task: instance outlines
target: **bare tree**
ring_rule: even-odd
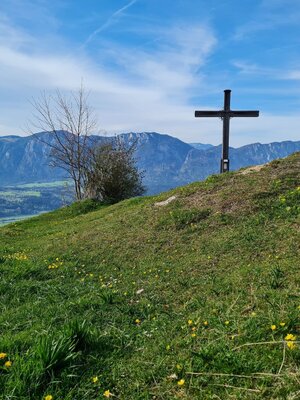
[[[88,103],[88,97],[82,84],[80,88],[77,92],[73,92],[68,96],[63,95],[58,89],[54,95],[47,95],[44,91],[39,99],[34,99],[32,102],[35,112],[33,123],[34,128],[48,133],[49,135],[37,138],[50,146],[51,165],[65,170],[74,183],[76,199],[80,201],[83,197],[85,170],[87,165],[90,161],[91,141],[89,135],[95,131],[97,125],[93,111]]]

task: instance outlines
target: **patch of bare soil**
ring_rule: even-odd
[[[247,168],[240,172],[241,175],[246,175],[253,172],[257,172],[261,170],[262,168],[266,166],[266,164],[261,164],[263,165],[250,166],[252,167]]]

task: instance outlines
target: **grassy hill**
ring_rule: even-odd
[[[133,199],[111,206],[101,206],[89,201],[0,228],[0,274],[1,310],[0,373],[1,399],[72,400],[112,398],[125,400],[150,399],[298,399],[300,375],[300,267],[299,263],[300,157],[299,153],[256,170],[247,170],[210,177],[205,181],[177,189],[159,196]],[[157,204],[175,195],[176,199],[165,205]]]

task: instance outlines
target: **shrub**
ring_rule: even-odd
[[[133,155],[135,149],[134,145],[128,148],[118,140],[113,143],[105,144],[97,148],[93,155],[93,158],[89,168],[86,172],[86,176],[85,193],[86,197],[95,199],[107,203],[112,204],[128,198],[142,195],[145,191],[142,181],[142,173],[138,171]]]

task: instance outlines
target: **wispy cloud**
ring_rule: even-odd
[[[100,33],[105,30],[112,25],[118,22],[119,18],[121,18],[125,11],[136,3],[139,0],[131,0],[129,3],[124,6],[113,13],[102,25],[92,32],[86,40],[84,44],[85,45],[86,45],[90,42]]]
[[[265,77],[269,80],[300,80],[300,69],[292,69],[272,68],[258,65],[258,64],[246,62],[247,61],[232,61],[232,65],[238,69],[240,74],[261,76]]]
[[[279,27],[290,26],[294,24],[298,25],[300,16],[300,5],[299,0],[262,0],[258,8],[254,18],[244,24],[239,26],[236,30],[233,38],[236,40],[242,40],[250,36],[252,36],[261,32],[270,30],[274,30]]]
[[[11,92],[13,86],[18,89],[18,111],[20,127],[25,125],[25,114],[29,120],[31,111],[28,99],[32,96],[37,96],[40,90],[53,90],[58,87],[62,90],[72,90],[78,86],[83,77],[86,88],[92,90],[91,99],[100,117],[101,127],[110,133],[132,130],[154,130],[176,134],[188,130],[190,120],[196,129],[193,114],[193,108],[189,104],[189,96],[201,87],[201,69],[216,45],[216,39],[211,29],[205,26],[197,25],[185,29],[169,26],[158,33],[160,39],[155,48],[148,52],[144,49],[138,50],[134,47],[122,46],[112,43],[101,51],[105,63],[96,62],[81,51],[76,50],[63,53],[55,49],[45,49],[33,52],[29,47],[19,47],[18,41],[8,43],[0,38],[0,88],[4,96]],[[6,127],[3,133],[21,133],[14,125],[16,119],[15,114],[2,99],[0,109],[6,114],[2,122]],[[115,69],[111,68],[111,63],[115,63]],[[172,132],[171,126],[177,127]],[[14,34],[18,38],[18,30]],[[109,61],[107,67],[105,61]]]
[[[224,55],[224,42],[219,41],[216,32],[209,23],[199,23],[197,19],[183,20],[173,19],[161,21],[133,19],[131,24],[123,24],[121,29],[126,29],[130,40],[119,40],[108,32],[100,36],[95,47],[91,45],[93,52],[87,45],[78,49],[78,42],[83,40],[81,31],[77,42],[73,35],[74,31],[65,38],[59,36],[60,29],[53,42],[53,28],[42,30],[43,41],[36,32],[29,29],[27,24],[20,25],[4,16],[0,17],[0,88],[1,92],[0,107],[0,134],[22,134],[22,128],[31,116],[32,110],[28,100],[37,96],[41,90],[51,91],[58,87],[61,91],[75,90],[83,78],[85,87],[92,90],[90,100],[98,115],[101,127],[109,133],[116,133],[126,131],[155,131],[168,133],[189,141],[211,142],[217,144],[221,139],[221,126],[220,121],[194,119],[195,108],[218,107],[218,98],[213,97],[216,89],[220,95],[224,84],[228,82],[226,74],[233,71],[232,75],[234,83],[244,95],[248,88],[255,90],[258,86],[252,84],[252,76],[265,77],[280,79],[299,79],[300,75],[296,62],[290,64],[293,68],[280,69],[277,64],[265,64],[263,60],[253,58],[253,62],[243,61],[243,57],[236,53],[235,69],[230,65],[226,71],[230,57],[226,61]],[[284,136],[297,140],[296,128],[300,123],[300,118],[281,114],[276,115],[263,115],[258,119],[250,119],[247,123],[242,119],[235,119],[232,124],[232,144],[236,146],[259,140],[264,141],[283,140]],[[129,2],[110,16],[107,21],[90,35],[88,40],[92,41],[96,35],[116,23],[123,23],[119,18],[131,17],[125,12],[139,0]],[[223,68],[217,69],[215,63],[209,64],[215,57]],[[273,85],[258,85],[260,90],[273,88]],[[297,85],[285,83],[296,90]],[[274,87],[284,89],[282,84]]]
[[[234,61],[233,60],[232,65],[238,69],[239,73],[247,75],[262,75],[266,76],[270,78],[279,78],[280,76],[280,72],[278,69],[265,67],[266,66],[261,66],[255,63],[251,63],[246,61]]]

